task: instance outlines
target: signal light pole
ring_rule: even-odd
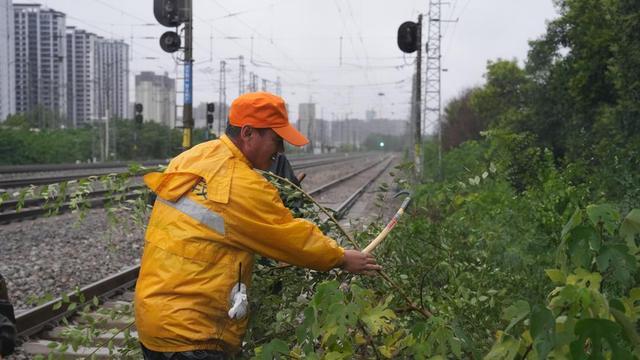
[[[422,172],[422,156],[421,151],[422,139],[421,116],[421,107],[422,103],[421,98],[422,87],[421,83],[422,51],[422,42],[421,38],[422,30],[422,14],[420,14],[418,18],[417,35],[417,47],[416,76],[416,97],[414,105],[415,117],[415,126],[416,126],[414,134],[414,159],[416,176],[418,181],[420,181]]]
[[[183,123],[183,137],[182,146],[183,150],[189,149],[192,145],[192,130],[194,125],[193,116],[193,102],[192,98],[193,90],[193,58],[192,54],[193,32],[192,0],[154,0],[154,15],[157,21],[162,25],[168,27],[177,27],[184,22],[185,43],[184,46],[184,80]],[[170,53],[174,52],[180,49],[180,38],[177,32],[169,31],[164,33],[160,39],[160,45],[163,50]]]
[[[183,140],[182,144],[183,150],[189,149],[192,145],[192,131],[194,124],[193,117],[192,96],[193,86],[192,82],[193,78],[192,64],[193,66],[192,45],[193,39],[192,0],[184,0],[186,15],[185,27],[184,68],[184,91],[183,114]]]
[[[142,129],[143,121],[143,104],[141,103],[135,103],[134,106],[134,113],[135,111],[134,120],[135,124],[134,129],[134,143],[133,147],[134,153],[134,159],[137,155],[138,149],[138,132]]]
[[[422,32],[422,14],[420,14],[417,23],[407,21],[399,26],[397,40],[400,50],[406,53],[412,53],[417,51],[416,68],[414,87],[412,90],[411,115],[413,122],[413,135],[414,149],[413,153],[414,157],[415,174],[417,182],[421,180],[422,166],[421,144],[422,140],[421,117],[421,78],[422,56],[421,36]]]

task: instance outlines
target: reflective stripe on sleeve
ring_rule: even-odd
[[[222,217],[213,211],[198,203],[190,199],[185,195],[176,202],[171,202],[158,197],[157,200],[191,217],[197,221],[203,224],[222,235],[225,235],[224,222]]]

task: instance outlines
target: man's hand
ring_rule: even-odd
[[[345,250],[342,265],[341,263],[341,268],[349,272],[359,274],[363,273],[368,274],[372,274],[376,270],[380,270],[383,268],[379,265],[378,265],[374,257],[370,254],[366,254],[360,251],[354,250]]]

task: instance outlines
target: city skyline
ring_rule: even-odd
[[[19,113],[35,116],[38,126],[77,127],[114,117],[125,118],[129,116],[129,47],[124,41],[105,38],[83,29],[66,25],[66,13],[35,3],[20,3],[16,4],[3,0],[1,16],[7,19],[2,29],[2,47],[8,49],[0,59],[0,115],[3,122],[8,114]]]
[[[427,15],[429,2],[404,0],[390,8],[385,1],[349,1],[332,4],[303,1],[276,0],[258,4],[246,1],[236,2],[221,0],[195,3],[194,29],[194,103],[220,101],[220,61],[226,61],[227,103],[238,95],[240,56],[244,57],[246,73],[245,84],[249,83],[248,73],[259,75],[258,87],[265,78],[272,92],[278,77],[282,79],[282,95],[291,105],[291,118],[298,119],[297,104],[308,102],[317,103],[320,116],[327,119],[353,117],[364,118],[367,110],[375,110],[380,117],[402,119],[408,118],[414,55],[404,55],[396,48],[395,35],[398,25],[407,20],[416,21],[419,13]],[[443,22],[442,62],[443,72],[443,104],[466,88],[482,84],[487,61],[500,58],[521,60],[527,57],[528,41],[544,34],[545,22],[557,16],[551,0],[539,2],[496,0],[479,3],[455,0],[443,8],[443,17],[453,22]],[[49,0],[44,2],[47,6],[67,13],[68,24],[85,28],[102,36],[123,39],[131,45],[130,87],[134,87],[133,76],[141,71],[168,72],[176,79],[182,76],[172,57],[159,49],[158,38],[167,28],[158,25],[153,17],[152,1],[133,2],[94,0],[83,2],[64,0]],[[133,90],[128,98],[133,101]]]

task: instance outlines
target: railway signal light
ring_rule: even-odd
[[[161,35],[159,42],[162,49],[166,52],[171,53],[175,52],[179,50],[181,45],[181,38],[176,32],[172,31],[167,31]]]
[[[185,13],[185,0],[154,0],[154,15],[157,21],[162,25],[168,27],[176,27],[186,21],[187,17]]]
[[[207,103],[206,106],[206,121],[208,126],[211,127],[213,123],[214,119],[215,104],[213,103]]]
[[[397,42],[399,47],[403,52],[408,53],[413,53],[419,48],[420,44],[418,44],[418,32],[420,28],[417,23],[411,21],[407,21],[402,23],[398,29],[397,38]]]
[[[140,103],[135,103],[134,106],[134,113],[135,111],[134,117],[135,123],[139,126],[141,126],[143,122],[143,113],[142,115],[143,109],[143,105]]]
[[[154,0],[154,15],[156,19],[161,25],[169,27],[176,27],[180,25],[188,19],[188,15],[185,10],[186,7],[185,0]],[[180,49],[181,41],[179,34],[174,31],[166,31],[160,38],[160,46],[164,52],[173,53]]]

